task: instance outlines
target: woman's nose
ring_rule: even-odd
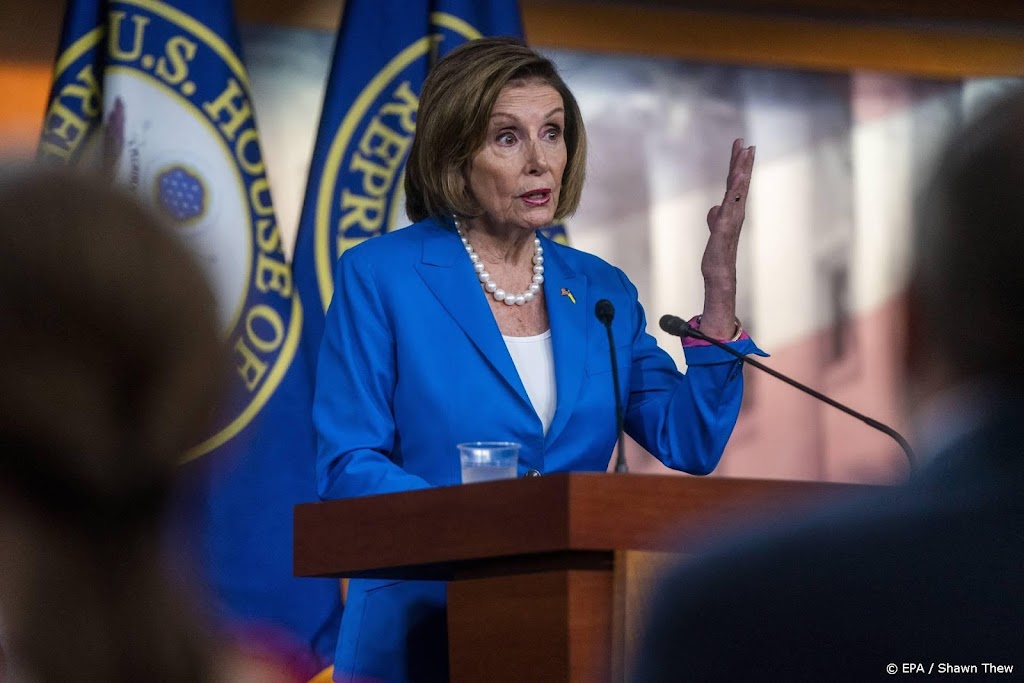
[[[529,174],[540,174],[546,172],[549,167],[546,153],[540,141],[536,139],[532,139],[527,146],[527,169]]]

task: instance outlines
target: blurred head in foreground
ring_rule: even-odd
[[[178,241],[130,199],[108,187],[54,169],[0,168],[0,334],[0,609],[8,671],[35,681],[92,680],[206,680],[209,676],[208,641],[181,595],[168,584],[161,552],[161,528],[179,455],[202,436],[215,402],[221,359],[213,299],[201,271]]]
[[[1024,334],[1024,269],[1020,266],[1024,248],[1024,112],[1024,90],[998,100],[975,119],[947,145],[918,205],[909,308],[909,346],[906,354],[914,399],[975,380],[993,380],[1024,391],[1024,370],[1019,358]]]

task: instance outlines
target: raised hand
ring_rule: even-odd
[[[745,210],[755,153],[755,146],[744,147],[742,138],[733,141],[725,194],[722,203],[711,208],[708,213],[707,220],[710,234],[701,262],[701,269],[705,284],[704,308],[700,325],[701,331],[715,338],[726,339],[733,337],[736,331],[736,265],[739,239],[745,215]]]

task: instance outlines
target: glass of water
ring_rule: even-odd
[[[471,442],[458,444],[461,464],[461,476],[463,484],[503,479],[515,478],[517,474],[517,463],[520,444],[513,442]]]

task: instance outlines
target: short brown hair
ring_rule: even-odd
[[[554,218],[561,219],[575,212],[579,204],[585,174],[586,158],[586,136],[581,114],[575,98],[550,61],[514,38],[483,38],[462,45],[437,63],[424,82],[417,118],[417,129],[408,160],[405,177],[406,211],[411,220],[418,221],[427,217],[474,216],[480,211],[466,184],[465,171],[474,154],[484,142],[492,110],[501,92],[511,81],[539,81],[554,88],[562,98],[565,111],[565,139],[568,157]]]
[[[4,602],[8,652],[37,680],[186,681],[210,680],[214,667],[210,636],[196,605],[182,598],[183,586],[170,583],[163,562],[166,520],[176,510],[171,497],[181,453],[206,434],[218,400],[227,358],[221,346],[214,299],[200,266],[174,235],[127,195],[97,181],[54,168],[0,167],[0,248],[6,259],[0,274],[0,506],[0,557],[16,557],[23,573],[0,564],[0,601]],[[54,657],[52,643],[59,642],[63,656]]]

